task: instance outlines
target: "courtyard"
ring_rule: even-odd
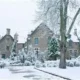
[[[0,80],[64,80],[64,79],[51,75],[37,70],[33,68],[35,67],[31,66],[27,67],[29,66],[14,66],[12,67],[8,67],[0,69]]]

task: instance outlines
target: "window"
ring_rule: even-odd
[[[73,53],[71,49],[70,51],[70,53],[71,59],[73,57]]]
[[[35,38],[34,43],[37,44],[39,43],[39,39],[37,38]]]
[[[73,56],[73,53],[71,49],[70,51],[70,55]]]
[[[6,50],[9,50],[9,46],[6,46]]]
[[[74,50],[74,53],[77,53],[77,50]]]
[[[4,58],[5,60],[6,55],[4,54],[2,54],[2,58]]]
[[[50,42],[51,38],[49,35],[48,40],[48,44]]]
[[[77,50],[74,50],[74,56],[77,57]]]

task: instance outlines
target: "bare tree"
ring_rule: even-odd
[[[39,10],[40,10],[38,14],[39,15],[38,20],[40,19],[41,20],[46,23],[50,26],[52,27],[50,28],[57,29],[59,30],[60,38],[60,50],[61,54],[60,63],[59,67],[62,68],[66,68],[66,58],[67,46],[66,45],[68,36],[69,36],[73,26],[78,15],[80,11],[80,8],[79,8],[74,17],[71,23],[70,22],[70,26],[67,32],[67,28],[69,25],[67,27],[68,22],[67,24],[68,16],[68,11],[70,6],[73,5],[73,7],[74,7],[78,6],[74,4],[77,3],[75,1],[77,0],[70,0],[72,1],[68,0],[40,0],[39,4],[40,4]]]
[[[51,25],[49,26],[53,31],[55,28],[58,29],[59,31],[59,13],[60,15],[59,10],[59,0],[40,0],[38,1],[39,7],[39,11],[37,11],[37,15],[38,14],[36,18],[36,22],[37,21],[39,20],[40,22],[40,20],[48,25]],[[53,24],[55,26],[53,29]],[[56,14],[55,15],[55,13],[56,13]],[[57,25],[57,28],[56,27]]]

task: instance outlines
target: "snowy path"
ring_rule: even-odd
[[[67,69],[61,69],[57,67],[49,67],[51,68],[47,67],[45,68],[38,68],[41,70],[54,74],[64,77],[68,78],[72,80],[80,80],[80,67],[67,67]]]
[[[25,67],[11,67],[3,69],[0,69],[0,80],[64,80],[64,79],[54,76],[51,75],[40,71],[34,69],[34,67],[27,67],[23,66]]]

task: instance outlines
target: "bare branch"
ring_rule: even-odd
[[[69,35],[74,24],[77,17],[80,12],[80,8],[79,8],[75,15],[71,24],[68,30],[68,31],[67,35]]]

